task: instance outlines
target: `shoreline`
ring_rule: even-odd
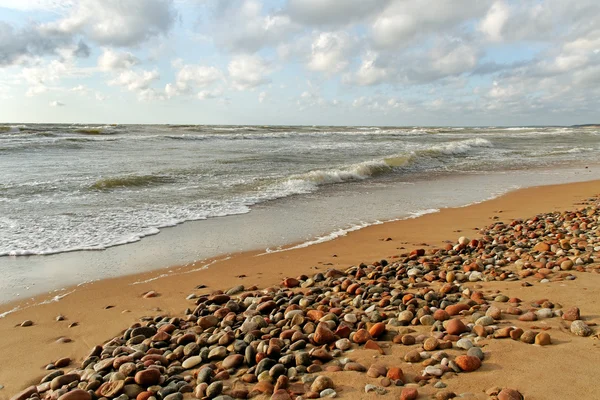
[[[223,255],[258,250],[265,252],[326,241],[363,227],[412,217],[416,214],[451,207],[461,207],[495,198],[523,186],[585,181],[600,178],[600,166],[594,164],[592,168],[574,167],[552,170],[547,169],[506,173],[441,175],[436,178],[434,183],[417,175],[415,180],[393,183],[384,181],[379,183],[359,182],[323,188],[319,195],[300,195],[254,205],[250,213],[186,222],[173,227],[163,228],[160,233],[126,245],[110,247],[101,251],[78,251],[41,256],[0,257],[0,268],[5,274],[0,289],[0,307],[17,301],[21,302],[59,289],[97,280],[131,275],[143,272],[160,271],[173,266],[180,266],[213,259]]]
[[[600,192],[600,180],[567,184],[533,187],[516,190],[487,201],[462,207],[443,209],[436,213],[366,227],[335,239],[305,247],[259,255],[260,251],[249,251],[207,260],[187,266],[178,266],[115,278],[105,279],[65,289],[68,295],[59,300],[17,310],[0,319],[0,336],[5,338],[0,361],[9,366],[11,360],[19,360],[21,367],[8,370],[4,367],[0,372],[0,384],[6,387],[0,391],[0,399],[6,398],[45,374],[44,365],[60,357],[67,356],[79,361],[93,345],[104,342],[143,316],[160,312],[167,315],[179,315],[194,303],[184,298],[190,293],[205,294],[220,289],[225,290],[238,284],[263,288],[280,283],[283,278],[333,268],[343,269],[351,265],[389,258],[417,247],[441,246],[448,240],[455,240],[459,236],[476,236],[476,228],[487,226],[497,218],[505,222],[515,218],[526,218],[542,212],[572,209],[581,201]],[[1,314],[26,302],[22,300],[0,305]],[[33,321],[33,326],[24,328],[14,326],[28,319]],[[146,299],[141,296],[151,290],[158,292],[158,297]],[[55,343],[60,336],[72,339],[70,343]],[[54,321],[59,313],[67,317],[65,322]],[[46,299],[47,295],[34,296],[36,302]],[[69,329],[66,325],[78,321],[78,326]],[[201,266],[214,260],[218,260],[207,268]],[[198,285],[207,285],[199,290],[193,290]],[[162,277],[170,269],[173,273]]]

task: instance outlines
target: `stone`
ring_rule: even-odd
[[[33,395],[38,393],[37,387],[35,386],[30,386],[18,393],[9,399],[12,400],[25,400],[29,398]]]
[[[319,394],[320,398],[333,398],[337,397],[337,392],[333,389],[329,388],[324,390]]]
[[[193,356],[188,358],[182,362],[182,367],[185,369],[189,369],[193,368],[201,363],[202,363],[202,357],[200,356]]]
[[[366,375],[372,378],[377,378],[381,376],[386,376],[387,370],[387,369],[384,365],[373,364],[368,370]]]
[[[523,314],[520,316],[519,316],[518,320],[526,322],[536,321],[537,319],[537,315],[533,312],[528,312],[524,314]]]
[[[523,400],[523,397],[520,392],[514,389],[506,388],[504,388],[497,394],[498,400]]]
[[[240,354],[233,354],[228,356],[224,359],[222,363],[222,367],[227,369],[239,367],[242,364],[244,360],[244,356]]]
[[[381,334],[385,332],[386,328],[384,323],[380,322],[378,322],[373,325],[368,331],[370,335],[374,338],[378,338]]]
[[[401,368],[397,367],[390,367],[387,372],[386,377],[390,379],[395,381],[399,380],[403,382],[405,382],[405,377],[403,372]]]
[[[319,375],[314,381],[311,385],[311,391],[319,393],[326,389],[333,388],[334,388],[333,381],[328,377],[323,375]]]
[[[160,380],[161,374],[159,370],[155,368],[150,368],[145,370],[137,372],[134,378],[135,382],[140,385],[148,387],[149,386],[158,384]]]
[[[105,382],[98,388],[96,392],[99,397],[113,398],[118,396],[124,388],[124,383],[123,379],[118,381],[110,382]]]
[[[462,371],[467,372],[471,372],[477,370],[481,365],[481,360],[477,357],[465,355],[461,355],[456,357],[454,361],[459,366]]]
[[[570,329],[572,333],[578,336],[586,337],[591,335],[593,332],[592,330],[584,321],[580,320],[576,320],[571,323]]]
[[[423,345],[424,350],[429,351],[434,351],[439,346],[439,342],[436,338],[432,337],[426,339]]]
[[[435,398],[437,400],[449,400],[457,397],[455,393],[450,391],[440,391],[436,393]]]
[[[463,333],[468,331],[468,329],[461,320],[457,319],[451,319],[449,320],[448,320],[445,326],[446,330],[449,335],[459,335]]]
[[[351,348],[352,345],[349,339],[343,338],[344,339],[340,339],[335,342],[335,347],[340,350],[345,351]]]
[[[468,339],[466,338],[462,338],[456,342],[456,346],[459,348],[466,350],[468,350],[473,347],[473,343]]]
[[[221,381],[215,381],[208,386],[206,390],[206,396],[210,398],[218,396],[223,390],[223,382]]]
[[[485,357],[483,352],[480,347],[472,347],[467,351],[467,355],[469,356],[473,356],[478,358],[481,360],[485,359],[483,358]]]
[[[539,332],[535,337],[535,344],[538,345],[543,346],[550,345],[551,343],[551,338],[549,334],[545,332]]]
[[[520,340],[525,343],[529,344],[533,344],[535,341],[536,332],[529,330],[524,332],[523,332],[521,336],[520,335]]]
[[[313,337],[313,341],[318,345],[322,345],[331,343],[335,341],[335,335],[328,327],[323,321],[317,325],[317,327]]]
[[[208,358],[210,360],[219,360],[225,358],[227,355],[227,349],[223,346],[218,346],[209,351]]]
[[[563,320],[572,321],[579,320],[580,318],[580,311],[578,307],[572,307],[563,312],[562,318]]]
[[[368,340],[372,340],[372,338],[368,331],[364,329],[359,329],[359,330],[355,332],[351,339],[352,339],[352,341],[358,344],[363,344],[367,342]]]
[[[418,390],[414,388],[404,388],[402,391],[400,396],[400,400],[414,400],[418,398]]]
[[[22,327],[28,327],[33,325],[33,322],[30,320],[26,320],[24,321],[19,325]]]
[[[91,400],[92,398],[89,392],[79,389],[75,389],[64,394],[59,397],[58,400]]]
[[[373,392],[379,395],[383,395],[388,393],[387,389],[383,388],[385,387],[378,386],[371,384],[367,384],[364,389],[365,391],[365,393],[369,393]]]
[[[69,374],[56,377],[50,382],[50,387],[53,391],[54,390],[58,389],[65,385],[67,385],[73,382],[79,381],[81,377],[77,374],[73,373]]]
[[[412,350],[405,354],[404,359],[406,362],[415,363],[421,361],[421,355],[419,351],[417,350]]]

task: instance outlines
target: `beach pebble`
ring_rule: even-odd
[[[383,395],[388,393],[388,390],[383,387],[371,384],[367,384],[364,389],[365,391],[365,393],[369,393],[373,392],[379,395]]]
[[[504,388],[497,394],[498,400],[523,400],[523,397],[520,392],[514,389],[506,388]]]
[[[571,323],[570,329],[572,333],[578,336],[586,337],[591,335],[593,332],[592,330],[584,321],[580,320],[576,320]]]
[[[323,375],[319,375],[314,381],[311,385],[311,391],[315,392],[320,393],[325,389],[334,388],[333,381],[328,377]]]
[[[19,325],[22,327],[28,327],[33,325],[33,322],[30,320],[26,320],[24,321]]]
[[[414,400],[418,398],[419,394],[417,389],[413,388],[404,388],[401,393],[400,398],[400,400]]]
[[[551,343],[551,338],[549,334],[545,332],[539,332],[535,337],[535,344],[538,345],[543,346],[550,345]]]

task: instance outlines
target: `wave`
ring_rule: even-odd
[[[92,190],[107,191],[115,189],[148,187],[151,186],[173,183],[175,181],[172,177],[161,175],[132,175],[128,176],[114,177],[100,179],[88,187]]]
[[[446,143],[424,148],[403,154],[392,155],[381,159],[367,161],[349,165],[334,169],[322,170],[315,170],[290,176],[284,183],[277,185],[280,191],[296,194],[310,193],[316,190],[318,186],[356,181],[360,181],[394,172],[403,168],[410,168],[414,169],[427,168],[432,158],[451,157],[467,153],[477,148],[490,148],[494,145],[487,139],[475,138],[466,140]]]

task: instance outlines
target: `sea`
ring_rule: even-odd
[[[395,219],[410,218],[447,207],[462,206],[492,198],[517,188],[600,178],[600,130],[599,126],[471,127],[232,126],[171,125],[0,124],[0,303],[98,279],[199,261],[244,250],[263,249],[265,253],[327,241],[357,229]]]

